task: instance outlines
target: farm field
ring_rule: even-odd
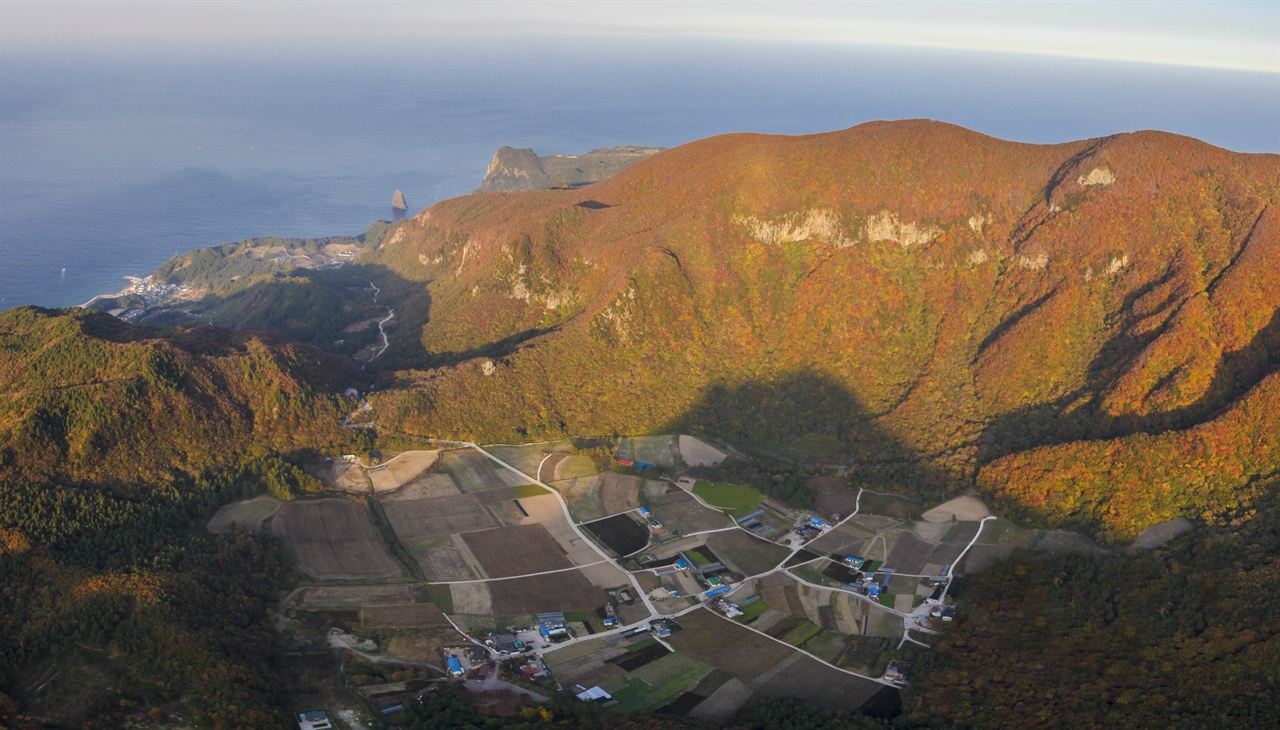
[[[482,496],[475,494],[460,494],[453,496],[422,500],[393,500],[383,502],[382,507],[398,538],[409,547],[453,534],[476,531],[497,527],[500,523],[485,506]]]
[[[469,583],[453,584],[445,587],[451,590],[448,603],[451,609],[449,613],[453,614],[486,615],[492,612],[493,603],[488,583]]]
[[[719,687],[689,713],[689,718],[717,724],[725,724],[729,722],[740,708],[749,700],[754,693],[740,680],[735,677],[730,679]]]
[[[608,661],[628,653],[629,647],[641,642],[624,639],[612,642],[599,639],[584,642],[546,653],[545,661],[562,685],[569,686],[579,683],[589,686],[609,682],[623,675],[625,671]]]
[[[599,552],[582,537],[577,534],[566,518],[560,503],[554,495],[547,494],[543,496],[521,499],[521,503],[528,515],[521,524],[540,524],[565,552],[572,563],[576,565],[586,565],[598,562],[602,559]]]
[[[333,586],[308,588],[303,594],[301,604],[307,607],[342,608],[351,607],[409,604],[413,602],[411,587],[407,585],[387,585],[383,586]]]
[[[579,523],[588,522],[598,519],[604,516],[597,489],[599,478],[598,474],[590,476],[573,478],[549,483],[564,499],[574,520]]]
[[[715,466],[727,459],[727,454],[695,437],[687,435],[681,435],[678,439],[678,448],[682,461],[688,466]]]
[[[922,519],[929,522],[950,522],[954,520],[965,521],[978,521],[992,514],[982,499],[976,496],[964,495],[953,499],[926,511],[921,515]]]
[[[926,542],[917,537],[911,532],[903,530],[895,530],[885,535],[885,541],[891,543],[886,557],[874,549],[868,550],[870,557],[881,557],[884,561],[884,567],[892,568],[899,572],[915,574],[919,574],[937,545],[933,543]]]
[[[669,494],[658,500],[652,500],[650,508],[656,518],[660,520],[665,528],[684,534],[702,532],[732,526],[734,522],[725,514],[702,506],[691,495],[682,492],[681,495]]]
[[[534,444],[519,446],[508,445],[494,446],[484,446],[485,450],[491,453],[498,458],[527,474],[534,475],[543,459],[548,451],[555,451],[562,444],[565,449],[570,448],[568,441],[554,443],[542,444]],[[541,480],[545,482],[550,481],[543,477]]]
[[[567,571],[540,576],[506,579],[487,583],[491,604],[490,609],[480,613],[493,613],[505,615],[517,615],[556,611],[593,610],[602,606],[608,601],[608,597],[603,590],[597,587],[579,571]],[[455,609],[458,597],[455,592]]]
[[[809,704],[828,710],[853,711],[869,701],[885,687],[881,684],[850,675],[828,666],[802,652],[796,652],[752,681],[746,684],[755,691],[771,696],[795,697]]]
[[[365,606],[360,609],[360,621],[363,628],[407,629],[420,628],[443,628],[451,626],[442,612],[435,605],[428,603],[402,605]]]
[[[582,528],[589,531],[618,556],[626,556],[642,549],[648,544],[649,532],[647,527],[643,526],[627,514],[620,514],[584,525]]]
[[[277,499],[268,495],[261,495],[251,499],[234,502],[221,507],[209,521],[207,527],[210,532],[218,534],[228,531],[233,528],[252,531],[263,530],[266,522],[285,504]]]
[[[860,515],[875,515],[904,520],[909,519],[920,512],[920,507],[914,500],[901,496],[876,493],[863,490],[860,501]]]
[[[676,467],[683,466],[678,443],[678,436],[646,436],[624,437],[620,440],[616,451],[618,458],[644,463],[654,464],[665,467]]]
[[[609,709],[614,712],[630,713],[651,711],[663,706],[694,686],[705,676],[711,672],[712,668],[681,652],[666,653],[666,655],[610,682],[605,689],[611,692],[618,704]]]
[[[546,482],[591,476],[600,473],[592,459],[587,455],[564,454],[557,454],[548,459],[543,469],[542,481]]]
[[[473,493],[516,486],[529,482],[510,470],[499,467],[484,455],[472,449],[460,449],[443,452],[440,459],[441,469],[451,476],[462,492]]]
[[[470,553],[458,534],[437,539],[418,548],[410,548],[424,576],[430,581],[462,581],[487,577],[479,567],[478,562]]]
[[[499,578],[536,573],[572,567],[563,550],[541,525],[530,524],[462,534],[462,538],[489,578]]]
[[[639,494],[641,489],[642,481],[640,477],[631,475],[625,475],[614,472],[604,472],[599,475],[596,487],[596,493],[600,503],[602,516],[609,516],[637,508],[639,504]]]
[[[372,483],[375,493],[389,492],[401,488],[428,470],[436,463],[440,453],[437,449],[429,451],[408,451],[400,453],[382,464],[365,470],[368,478]]]
[[[828,515],[838,514],[847,515],[852,514],[855,508],[860,506],[857,497],[857,489],[851,487],[844,480],[834,477],[825,476],[811,478],[806,482],[815,492],[815,508],[821,513]]]
[[[391,501],[407,501],[460,495],[458,487],[447,474],[432,471],[423,473],[411,480],[398,490],[379,496],[384,504]]]
[[[342,499],[323,499],[291,502],[281,508],[272,522],[273,533],[280,539],[291,562],[310,577],[323,580],[348,580],[393,578],[402,576],[401,566],[387,554],[363,504]]]
[[[876,531],[854,521],[849,520],[824,534],[806,545],[807,549],[817,554],[845,554],[860,555],[868,539],[874,536]]]
[[[707,545],[728,565],[744,575],[753,575],[766,572],[778,566],[787,556],[789,551],[780,545],[756,537],[742,530],[734,530],[715,533],[708,536]]]
[[[703,607],[681,617],[676,621],[684,630],[673,634],[669,642],[679,650],[689,653],[693,658],[729,673],[748,683],[797,652],[730,621],[719,618]]]
[[[735,519],[741,518],[758,508],[763,499],[763,494],[751,487],[738,485],[714,483],[700,480],[693,487],[693,493],[714,507],[726,510]]]

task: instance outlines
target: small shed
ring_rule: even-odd
[[[298,715],[298,723],[300,730],[331,730],[333,725],[325,710],[314,710],[312,711],[303,712]]]

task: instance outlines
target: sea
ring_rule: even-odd
[[[621,40],[516,36],[497,39],[287,44],[269,39],[222,48],[0,50],[0,310],[26,304],[67,307],[124,287],[127,275],[145,275],[174,254],[257,236],[311,237],[362,233],[374,220],[392,218],[391,195],[402,189],[413,211],[475,189],[499,146],[530,147],[540,154],[584,152],[596,147],[632,144],[671,147],[716,134],[741,131],[807,135],[880,119],[933,118],[1006,139],[1046,144],[1141,129],[1163,129],[1238,151],[1280,153],[1280,85],[1272,74],[872,45],[766,43],[692,38]]]

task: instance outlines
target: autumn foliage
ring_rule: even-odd
[[[1095,528],[1118,540],[1173,513],[1204,515],[1247,505],[1249,479],[1277,468],[1267,448],[1241,461],[1216,458],[1253,434],[1273,412],[1274,388],[1262,384],[1280,361],[1280,156],[1235,154],[1185,137],[1147,131],[1051,146],[1008,143],[946,124],[913,121],[866,124],[836,133],[798,137],[737,134],[704,140],[657,155],[601,183],[571,191],[472,195],[439,203],[392,231],[364,263],[383,268],[398,320],[383,364],[388,391],[375,399],[380,421],[423,435],[506,441],[569,435],[698,429],[741,442],[786,443],[811,433],[835,439],[862,470],[932,494],[971,485],[983,467],[982,486],[1030,516]],[[1183,460],[1183,442],[1170,431],[1195,433],[1204,483],[1174,473],[1148,484],[1141,464]],[[1096,474],[1068,488],[1067,462]],[[1221,421],[1248,394],[1247,412]],[[1093,461],[1099,450],[1112,454],[1113,466]],[[1060,490],[1069,507],[1046,507]],[[1039,447],[1078,443],[1060,452]]]

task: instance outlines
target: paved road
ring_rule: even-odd
[[[783,566],[804,548],[803,544],[790,548],[789,554],[771,570],[745,577],[737,585],[742,585],[781,572],[797,582],[816,588],[847,593],[877,608],[904,618],[903,641],[922,643],[908,636],[908,631],[915,630],[930,633],[940,633],[917,624],[921,618],[926,619],[930,606],[924,603],[909,613],[897,611],[854,591],[842,588],[815,584],[797,576]],[[473,449],[505,468],[546,489],[555,496],[567,523],[582,540],[600,555],[601,560],[587,565],[540,573],[535,575],[571,570],[615,561],[583,532],[574,520],[562,495],[540,479],[542,467],[549,455],[540,462],[536,476],[528,475],[475,443],[435,439],[437,443],[450,444]],[[645,619],[602,632],[575,638],[557,644],[547,651],[553,651],[584,641],[594,640],[622,633],[638,627],[658,618],[677,618],[706,606],[700,602],[675,613],[665,614],[657,610],[633,573],[624,570],[635,592],[645,605],[649,614]],[[804,651],[808,656],[846,674],[892,686],[898,686],[884,679],[863,675],[835,665]],[[831,529],[838,527],[859,514],[861,497],[864,491],[861,487],[855,500],[855,508],[850,514],[833,524]],[[957,564],[977,541],[984,523],[996,517],[985,517],[974,537],[953,563]],[[799,652],[802,650],[744,624],[732,622]],[[681,488],[707,508],[725,512],[708,504],[689,489],[675,482]],[[739,529],[751,534],[735,522],[734,526],[706,532],[716,532]],[[464,633],[455,623],[455,629],[477,644],[484,645]],[[948,573],[943,596],[949,588],[951,581]],[[732,620],[708,609],[714,615],[728,621]],[[488,582],[486,581],[459,581],[461,582]]]

